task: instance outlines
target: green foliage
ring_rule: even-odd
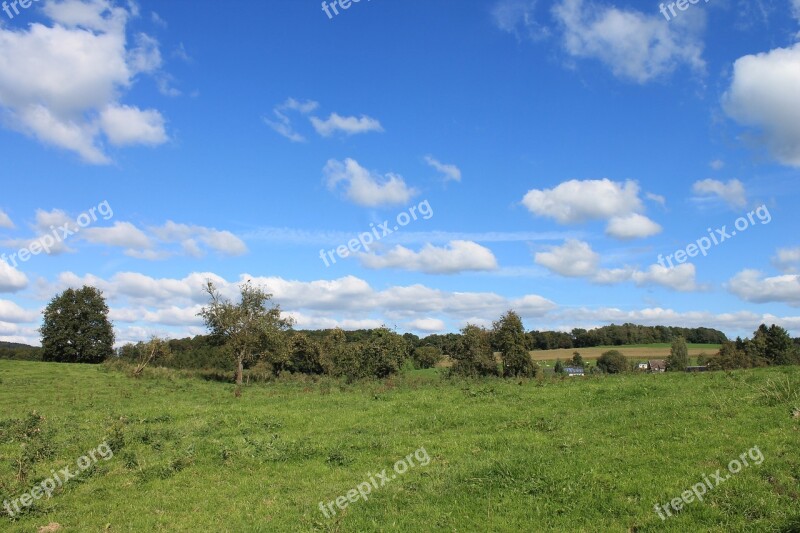
[[[670,351],[670,355],[666,358],[666,371],[684,371],[689,364],[689,359],[688,350],[685,339],[679,337],[673,341]]]
[[[324,371],[322,364],[321,349],[318,343],[312,340],[306,335],[302,333],[294,333],[291,338],[290,345],[291,371],[306,374],[322,374]]]
[[[113,327],[108,319],[108,308],[101,291],[93,287],[86,286],[77,290],[70,288],[52,299],[45,310],[43,324],[40,329],[42,346],[42,360],[47,361],[75,363],[101,363],[113,353],[114,335]]]
[[[270,363],[279,366],[286,364],[286,343],[281,342],[282,332],[290,327],[292,323],[291,319],[281,318],[280,306],[274,305],[267,308],[272,296],[259,287],[255,287],[248,281],[240,286],[240,303],[234,303],[221,296],[211,281],[205,286],[211,302],[199,312],[212,335],[224,341],[225,345],[236,364],[236,383],[241,386],[244,363],[254,359],[260,354],[269,360],[269,354],[278,355]]]
[[[534,377],[538,370],[538,366],[531,358],[526,343],[524,328],[520,317],[514,311],[510,310],[497,321],[493,323],[492,340],[492,346],[501,353],[503,364],[503,377]]]
[[[596,367],[601,372],[609,374],[618,374],[628,371],[629,367],[628,360],[622,353],[617,350],[610,350],[603,353],[597,360]]]
[[[584,366],[584,362],[583,358],[580,353],[576,351],[577,352],[573,352],[573,356],[571,360],[571,366],[574,367],[579,368],[583,368]]]
[[[554,370],[555,374],[559,374],[559,375],[564,373],[564,366],[562,363],[560,359],[557,359],[554,366]]]
[[[443,358],[441,350],[434,346],[427,345],[415,348],[412,354],[412,357],[416,368],[423,369],[432,368],[436,366]]]
[[[484,328],[469,324],[461,330],[461,335],[454,349],[452,356],[454,363],[450,371],[455,375],[470,377],[491,376],[499,375],[498,366],[494,358],[493,351],[490,343],[489,334]]]
[[[722,345],[719,352],[716,356],[709,359],[708,366],[712,369],[726,369],[749,368],[776,365],[800,364],[800,347],[791,338],[786,330],[773,324],[769,329],[764,323],[754,332],[753,338],[742,340],[737,338],[735,342],[727,342]]]

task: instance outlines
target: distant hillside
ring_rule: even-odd
[[[19,343],[0,341],[0,359],[24,360],[33,361],[37,361],[41,360],[41,348]]]

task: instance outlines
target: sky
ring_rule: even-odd
[[[666,2],[586,0],[438,0],[433,2],[280,0],[212,2],[208,1],[6,0],[0,12],[0,340],[38,344],[42,309],[63,290],[88,284],[104,291],[119,345],[158,335],[176,338],[206,333],[198,313],[207,300],[203,287],[210,280],[233,300],[246,280],[265,288],[298,329],[388,327],[421,335],[456,331],[468,323],[488,326],[510,308],[518,312],[529,330],[588,328],[617,323],[719,328],[731,337],[750,335],[761,322],[778,324],[800,337],[800,211],[793,207],[800,198],[800,0]]]

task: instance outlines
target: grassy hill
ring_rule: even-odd
[[[115,454],[108,460],[101,460],[15,521],[0,515],[0,531],[29,532],[55,521],[69,531],[721,531],[797,531],[800,526],[800,413],[800,367],[695,374],[631,375],[540,381],[445,381],[434,371],[414,371],[392,380],[344,386],[329,380],[298,380],[246,387],[240,399],[233,396],[233,385],[185,378],[157,369],[138,381],[108,367],[0,360],[0,499],[15,498],[57,469],[64,468],[107,439]],[[652,508],[671,500],[756,446],[763,455],[763,463],[749,465],[664,522]],[[327,520],[317,505],[344,495],[382,470],[397,477]],[[423,447],[431,462],[394,475],[392,465]]]

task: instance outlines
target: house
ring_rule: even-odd
[[[584,369],[581,367],[564,367],[563,371],[570,377],[580,376],[584,376]]]
[[[647,364],[647,368],[649,372],[666,372],[666,360],[650,360]]]
[[[646,362],[640,362],[639,364],[638,362],[637,368],[640,370],[647,370],[648,368],[648,363]]]

